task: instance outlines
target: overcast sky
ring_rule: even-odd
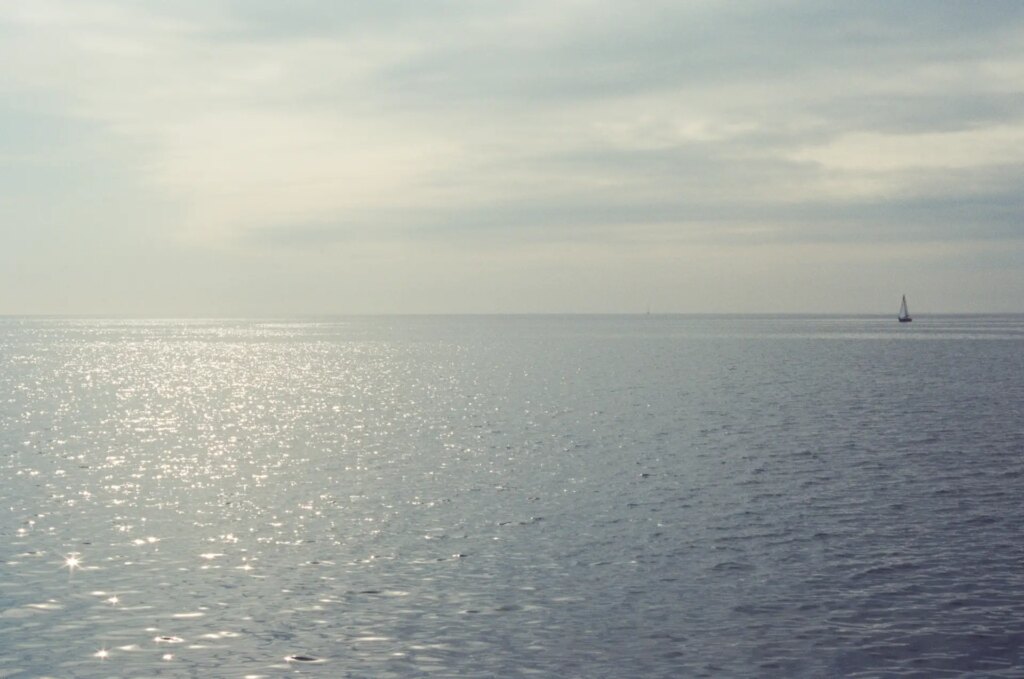
[[[488,1],[183,0],[147,1],[35,0],[0,4],[0,314],[47,313],[238,316],[325,313],[689,312],[895,312],[905,292],[914,312],[1024,311],[1024,2],[914,2]]]

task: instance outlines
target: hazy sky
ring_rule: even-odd
[[[33,0],[0,4],[0,312],[230,316],[323,313],[466,312],[819,312],[895,312],[905,291],[914,311],[1024,311],[1024,2],[916,2],[486,1],[187,0],[135,1]]]

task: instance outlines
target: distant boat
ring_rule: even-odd
[[[904,294],[901,304],[898,317],[899,322],[903,323],[906,322],[910,322],[913,320],[909,314],[906,299]]]

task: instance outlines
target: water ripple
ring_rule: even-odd
[[[1024,663],[1024,518],[1018,485],[1024,470],[1024,318],[920,318],[908,329],[878,318],[495,317],[260,321],[145,321],[78,319],[0,319],[0,507],[0,666],[8,676],[368,676],[776,677],[863,676],[1021,676]]]

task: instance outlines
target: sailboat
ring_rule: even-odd
[[[898,317],[899,322],[903,323],[913,321],[909,313],[905,296],[904,294],[901,304]]]

